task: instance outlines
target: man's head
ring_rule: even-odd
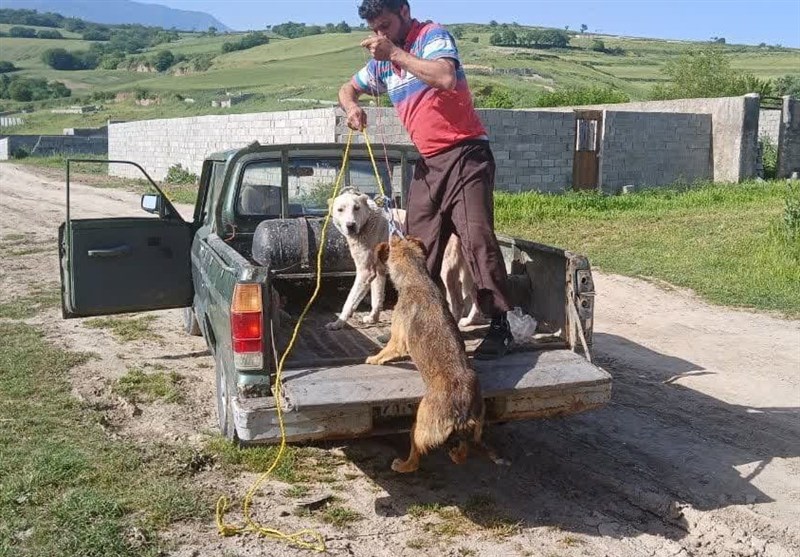
[[[402,47],[411,26],[410,6],[407,0],[363,0],[359,10],[359,16],[366,21],[372,31],[379,35],[387,38],[397,45]]]

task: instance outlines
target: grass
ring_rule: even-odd
[[[0,430],[0,530],[0,555],[27,557],[46,555],[97,557],[156,556],[165,550],[157,535],[159,530],[174,522],[207,517],[211,504],[190,482],[165,473],[161,462],[146,459],[133,444],[109,441],[99,425],[99,415],[86,409],[71,395],[67,376],[70,369],[84,361],[87,356],[61,350],[47,344],[35,328],[19,323],[0,323],[0,414],[3,418]]]
[[[737,184],[701,184],[690,187],[661,188],[622,196],[607,196],[591,193],[573,193],[559,196],[530,193],[516,195],[498,194],[495,203],[497,228],[503,233],[565,248],[588,256],[593,265],[607,272],[659,279],[680,287],[690,288],[715,304],[775,311],[793,317],[800,316],[800,237],[790,238],[782,232],[783,209],[789,192],[785,181]]]
[[[33,288],[27,296],[15,298],[10,301],[0,303],[0,318],[12,319],[19,320],[33,317],[43,310],[60,306],[60,292],[57,286],[42,284]]]
[[[137,318],[115,317],[106,317],[87,319],[83,324],[87,327],[95,329],[108,329],[120,342],[128,342],[140,340],[149,340],[160,339],[162,336],[152,330],[150,326],[157,317],[151,315],[147,315]]]
[[[503,538],[519,533],[520,525],[497,510],[496,504],[491,497],[479,494],[469,498],[462,508],[451,506],[443,506],[438,503],[431,503],[412,505],[406,510],[411,518],[420,519],[436,516],[436,520],[425,523],[424,529],[436,536],[450,538],[468,534],[477,530],[483,530],[497,538]]]
[[[363,516],[359,513],[344,506],[340,503],[335,502],[327,506],[320,514],[320,518],[324,522],[340,528],[347,526],[355,522],[362,520]]]
[[[94,163],[80,162],[80,157],[76,157],[76,162],[70,164],[71,183],[85,183],[94,187],[117,189],[143,194],[155,192],[154,188],[145,178],[135,179],[108,176],[108,165],[104,163]],[[22,159],[15,159],[12,164],[19,164],[42,170],[49,177],[65,181],[66,171],[66,158],[62,156],[52,156],[50,157],[30,157]],[[167,184],[162,182],[157,184],[173,203],[194,204],[196,199],[198,189],[196,185],[189,185]]]
[[[278,465],[272,474],[275,479],[291,484],[314,483],[331,483],[336,481],[336,470],[343,461],[323,450],[307,447],[286,446]],[[263,473],[271,466],[277,454],[278,446],[265,446],[239,447],[220,436],[211,436],[205,444],[205,451],[213,455],[224,473],[234,475],[244,472]],[[298,497],[307,489],[303,486],[294,486],[289,496]]]
[[[179,387],[181,377],[175,372],[168,373],[161,371],[147,373],[137,368],[130,368],[127,374],[118,380],[114,390],[123,397],[132,402],[151,402],[159,400],[166,402],[181,402],[182,396]]]

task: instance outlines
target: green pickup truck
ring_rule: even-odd
[[[69,207],[69,160],[67,164],[67,216],[59,231],[63,317],[68,318],[183,308],[186,334],[202,335],[215,361],[216,393],[220,431],[228,438],[244,444],[277,442],[281,438],[275,405],[283,405],[287,441],[341,439],[408,431],[425,387],[410,361],[384,366],[365,365],[364,360],[381,349],[377,338],[388,331],[394,292],[388,287],[386,308],[378,325],[363,324],[357,313],[343,330],[329,331],[324,325],[336,318],[356,272],[343,237],[331,224],[323,258],[322,293],[302,324],[297,343],[286,362],[280,401],[273,396],[277,362],[287,345],[298,316],[314,289],[316,277],[316,256],[330,188],[342,164],[343,144],[261,145],[255,143],[247,147],[213,154],[204,161],[192,220],[187,222],[151,179],[155,193],[142,195],[141,206],[149,214],[133,218],[72,219]],[[566,415],[599,407],[610,401],[611,375],[591,363],[594,288],[590,266],[585,256],[515,238],[499,237],[511,283],[513,303],[538,321],[537,333],[499,361],[473,361],[487,404],[487,421],[500,422]],[[412,146],[388,145],[380,155],[384,183],[402,207],[417,155]],[[378,194],[373,171],[365,146],[353,144],[343,183],[369,194]],[[470,353],[484,332],[479,326],[462,331]]]

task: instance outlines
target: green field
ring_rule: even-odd
[[[690,288],[709,301],[719,304],[775,311],[793,317],[800,316],[800,225],[798,214],[786,216],[786,200],[791,199],[800,208],[800,190],[791,191],[785,181],[743,183],[738,185],[707,184],[684,188],[659,189],[623,196],[605,196],[598,194],[547,195],[534,193],[497,195],[495,204],[498,229],[511,235],[562,247],[588,256],[593,265],[607,272],[656,279],[678,286]],[[786,223],[794,222],[794,236],[790,235]]]
[[[133,101],[103,103],[101,112],[89,118],[89,124],[102,117],[115,119],[154,118],[314,107],[313,100],[334,101],[340,85],[367,61],[367,53],[358,45],[367,33],[357,30],[350,34],[326,34],[290,40],[273,36],[269,44],[246,50],[222,54],[222,44],[239,39],[242,35],[212,36],[185,34],[175,43],[157,45],[138,56],[153,56],[164,48],[190,59],[203,55],[211,60],[208,70],[177,75],[172,69],[162,73],[135,72],[126,70],[59,71],[45,67],[40,56],[48,48],[62,47],[72,51],[87,49],[86,41],[0,38],[0,59],[9,60],[21,69],[16,75],[62,81],[74,91],[71,99],[33,103],[34,113],[27,117],[25,125],[10,131],[14,133],[41,133],[71,125],[86,125],[85,116],[60,119],[56,127],[44,109],[57,105],[91,102],[84,97],[92,93],[119,93],[144,89],[159,98],[159,103],[148,107],[135,106]],[[532,107],[543,92],[567,87],[608,86],[624,91],[634,100],[646,100],[655,84],[664,82],[663,66],[689,48],[703,43],[574,34],[567,49],[538,49],[497,47],[489,45],[490,27],[467,25],[459,45],[471,84],[475,89],[490,85],[499,85],[509,89],[517,107]],[[773,78],[800,71],[800,49],[735,45],[722,45],[735,69],[750,72],[760,78]],[[251,93],[251,99],[233,109],[211,108],[211,99],[226,92]],[[619,56],[587,49],[596,37],[603,40],[607,48],[621,47],[625,52]],[[521,77],[497,70],[531,70],[537,75]],[[2,99],[1,110],[19,109],[21,104]],[[309,99],[313,103],[297,104],[282,102],[287,98]],[[195,104],[181,103],[179,96],[195,98]]]

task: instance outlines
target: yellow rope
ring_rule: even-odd
[[[286,437],[281,400],[282,392],[282,373],[285,362],[296,342],[302,323],[319,293],[321,287],[322,257],[326,240],[328,227],[333,207],[329,207],[322,229],[317,256],[317,270],[315,290],[298,319],[289,343],[284,351],[277,367],[274,394],[281,438],[279,448],[274,460],[268,469],[256,481],[246,494],[243,506],[245,526],[238,526],[225,523],[223,518],[229,508],[228,498],[224,495],[219,498],[216,507],[216,524],[221,535],[228,536],[246,532],[253,532],[268,538],[281,540],[302,548],[322,552],[326,551],[324,537],[316,530],[306,529],[288,534],[274,528],[268,528],[255,521],[251,515],[251,506],[253,497],[261,485],[265,481],[278,465],[286,447]],[[335,198],[338,194],[343,176],[346,169],[352,142],[353,131],[350,129],[341,165],[331,197]],[[380,191],[382,197],[385,197],[383,185],[380,177],[366,130],[362,130]]]

